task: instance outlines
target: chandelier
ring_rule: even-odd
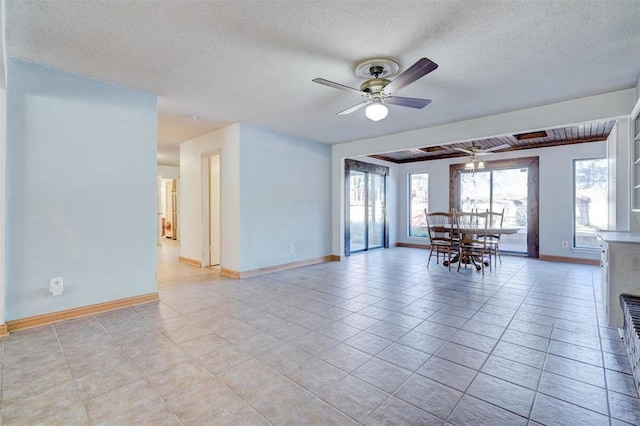
[[[465,165],[465,170],[469,170],[473,171],[477,170],[481,170],[485,168],[484,162],[482,160],[478,159],[475,153],[472,153],[469,160]]]

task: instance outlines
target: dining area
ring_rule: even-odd
[[[441,211],[429,212],[424,208],[424,212],[429,243],[428,247],[430,251],[427,263],[428,268],[434,253],[436,258],[436,264],[440,265],[440,257],[442,257],[442,265],[451,270],[451,264],[457,264],[456,270],[459,271],[463,265],[465,269],[471,266],[484,275],[486,266],[491,269],[501,263],[500,240],[502,235],[516,234],[520,227],[508,226],[503,226],[504,218],[504,210],[497,212],[487,210],[483,212],[477,210],[468,212],[453,210],[447,212]]]

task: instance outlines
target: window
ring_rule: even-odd
[[[600,248],[595,232],[599,228],[606,228],[608,221],[607,188],[607,177],[608,173],[607,162],[605,158],[597,158],[593,159],[574,159],[574,248]]]
[[[410,197],[409,214],[409,236],[414,237],[427,237],[428,235],[426,228],[426,219],[424,213],[425,208],[428,212],[428,173],[415,173],[413,174],[409,174],[409,193]]]

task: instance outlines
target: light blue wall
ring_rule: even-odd
[[[247,271],[259,268],[318,258],[331,254],[331,146],[289,135],[269,131],[242,122],[240,130],[240,271]],[[294,253],[289,253],[289,247],[294,244]]]
[[[155,234],[157,113],[156,96],[10,58],[7,65],[7,205],[6,228],[6,319],[11,320],[149,293],[156,292],[156,238]],[[64,277],[65,290],[62,296],[54,297],[49,294],[49,278]]]

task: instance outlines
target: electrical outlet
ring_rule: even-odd
[[[62,294],[63,290],[63,277],[58,277],[56,278],[51,278],[50,281],[50,291],[53,296],[58,296]]]
[[[563,248],[567,248],[568,246],[568,241],[562,241],[562,246]]]
[[[289,247],[289,252],[292,253],[294,252],[294,246],[292,243]]]

